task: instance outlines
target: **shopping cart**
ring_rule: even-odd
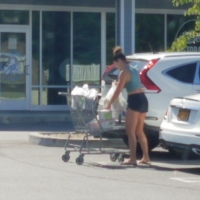
[[[89,154],[110,154],[110,160],[114,162],[117,160],[121,163],[124,159],[124,155],[130,154],[127,149],[113,149],[109,148],[109,149],[102,148],[102,134],[105,132],[105,129],[100,122],[97,116],[97,110],[99,99],[98,97],[91,99],[84,96],[78,95],[72,95],[62,92],[60,92],[57,94],[66,96],[67,104],[69,107],[72,122],[74,127],[74,131],[69,133],[69,135],[67,139],[64,147],[66,152],[62,156],[62,160],[67,163],[70,159],[70,152],[79,152],[79,156],[76,158],[76,162],[78,165],[82,165],[84,161],[84,155]],[[80,144],[78,145],[70,143],[70,139],[73,134],[79,134],[81,133],[84,135]],[[89,137],[91,136],[99,139],[99,148],[91,148],[89,145]],[[95,123],[95,127],[91,128],[91,123]]]

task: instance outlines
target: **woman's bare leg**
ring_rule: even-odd
[[[128,159],[128,160],[124,162],[127,163],[136,163],[136,153],[137,141],[135,132],[136,130],[138,119],[138,117],[140,113],[130,110],[132,109],[127,109],[126,118],[126,132],[128,136],[129,145],[130,153],[130,159]]]
[[[146,116],[146,113],[140,113],[138,119],[138,121],[136,129],[136,135],[138,140],[139,140],[143,153],[143,157],[141,161],[147,162],[151,159],[149,159],[148,148],[148,144],[146,136],[144,133],[143,129],[144,125],[144,121]]]

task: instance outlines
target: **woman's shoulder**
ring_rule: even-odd
[[[128,66],[123,70],[126,71],[128,73],[132,73],[138,70],[136,70],[136,69],[130,66]]]
[[[125,69],[122,70],[120,74],[120,77],[123,79],[129,79],[131,75],[131,71],[129,71],[129,70],[125,68]]]
[[[120,72],[122,73],[129,74],[131,71],[132,70],[128,67],[126,67]]]

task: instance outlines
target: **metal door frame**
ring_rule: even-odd
[[[26,91],[26,96],[25,100],[8,100],[6,103],[6,100],[0,100],[0,109],[3,110],[29,110],[30,108],[30,92],[31,84],[30,86],[31,80],[31,57],[31,37],[30,26],[20,25],[0,25],[0,33],[6,32],[21,33],[25,33],[26,37],[26,64],[28,67],[28,71],[26,75],[26,88],[25,93]]]

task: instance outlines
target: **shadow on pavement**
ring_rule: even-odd
[[[142,169],[146,169],[164,171],[171,171],[175,170],[187,173],[198,174],[199,176],[200,172],[200,159],[196,159],[182,160],[181,159],[171,155],[166,151],[163,151],[161,148],[160,152],[158,147],[158,150],[150,153],[151,163],[151,165],[137,164],[139,165],[135,168]],[[117,161],[115,162],[109,161],[111,162],[103,163],[102,162],[90,163],[89,166],[90,166],[108,169],[121,170],[125,170],[130,168],[134,168],[136,167],[127,165],[129,166],[119,165],[121,164]],[[143,155],[138,155],[137,160],[140,160],[142,156]]]
[[[186,169],[180,170],[179,171],[186,173],[192,174],[195,175],[200,175],[200,165],[199,168],[195,168],[194,170],[194,168],[190,169]]]

